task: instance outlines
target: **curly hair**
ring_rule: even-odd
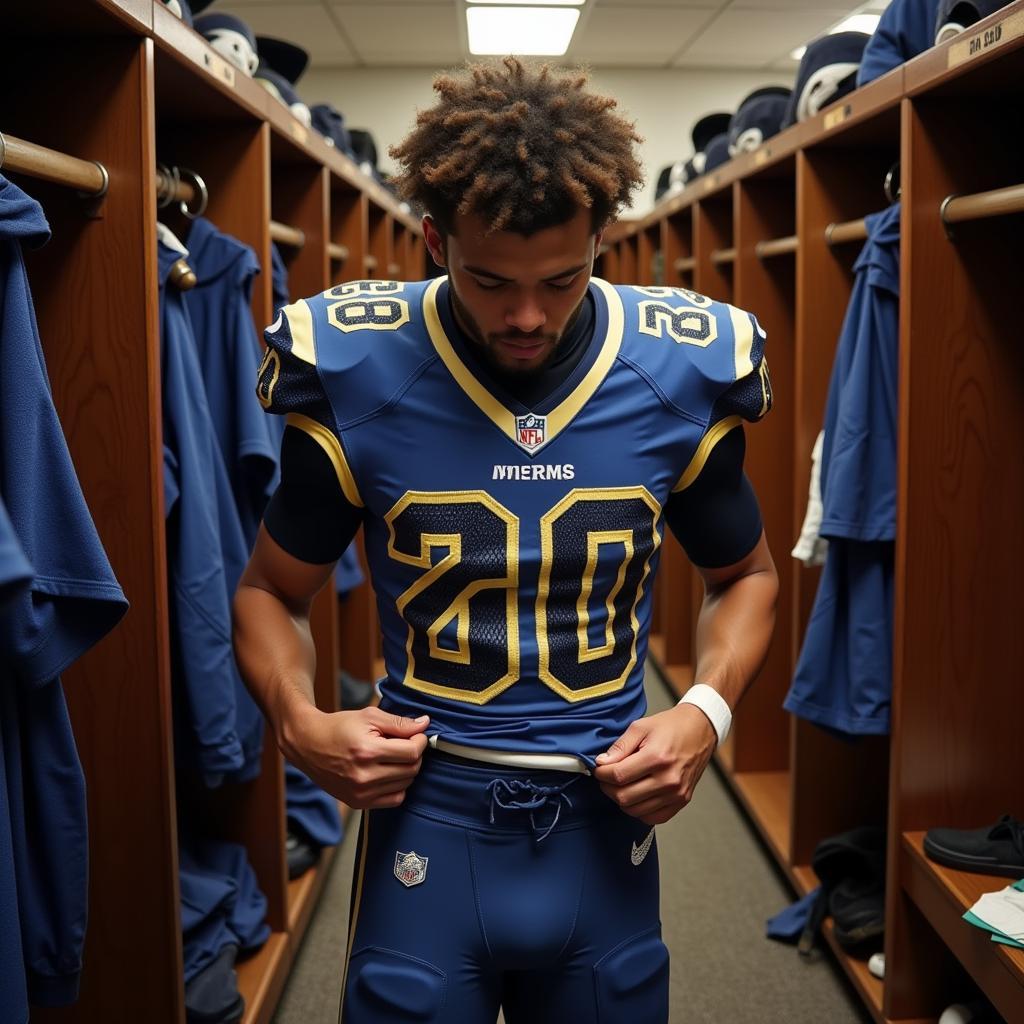
[[[455,213],[480,215],[492,231],[510,231],[525,235],[568,221],[580,207],[590,209],[595,232],[614,218],[643,180],[633,144],[643,141],[630,122],[613,112],[616,100],[584,91],[589,77],[584,71],[558,72],[549,65],[528,65],[513,56],[496,63],[471,63],[458,75],[440,73],[432,84],[440,99],[432,108],[417,112],[416,126],[400,144],[388,150],[403,169],[393,181],[402,197],[428,211],[446,235],[452,233]]]

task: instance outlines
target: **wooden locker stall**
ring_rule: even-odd
[[[766,356],[777,405],[763,423],[745,430],[747,442],[746,470],[758,496],[764,525],[779,576],[780,590],[775,636],[757,684],[739,708],[721,760],[729,765],[737,795],[756,808],[765,839],[782,852],[788,850],[789,786],[789,721],[781,706],[791,678],[788,605],[792,583],[791,546],[793,455],[793,384],[795,353],[795,155],[782,149],[784,156],[756,161],[754,170],[732,185],[735,258],[733,262],[733,304],[756,315],[767,336]]]
[[[0,74],[8,101],[0,101],[2,172],[40,201],[54,233],[50,244],[27,257],[28,270],[54,398],[79,478],[106,552],[132,606],[114,631],[63,675],[68,703],[87,783],[90,841],[90,917],[80,998],[72,1007],[33,1011],[33,1020],[182,1022],[184,1017],[178,874],[176,789],[173,757],[166,545],[164,533],[156,227],[158,218],[184,237],[189,225],[177,203],[196,209],[205,191],[209,219],[254,249],[264,270],[255,280],[251,306],[257,329],[271,321],[270,238],[280,242],[295,297],[318,293],[333,280],[360,277],[366,252],[368,196],[412,233],[418,226],[387,194],[302,125],[253,81],[235,72],[195,33],[151,0],[67,0],[41,11],[23,7],[5,23],[9,45]],[[272,937],[257,955],[237,965],[239,988],[247,1002],[246,1022],[269,1021],[321,888],[333,851],[296,882],[286,882],[283,760],[268,736],[260,778],[203,796],[205,814],[220,835],[244,843],[267,900]],[[318,654],[317,703],[334,709],[338,624],[334,593],[327,587],[313,606]]]
[[[27,268],[53,396],[82,489],[110,562],[132,606],[115,630],[63,674],[63,684],[87,784],[90,843],[89,920],[79,1001],[72,1010],[33,1011],[33,1020],[151,1020],[160,1024],[183,1020],[174,779],[171,742],[170,664],[163,504],[156,263],[152,44],[142,37],[148,23],[112,6],[67,4],[55,11],[23,6],[5,16],[5,54],[0,69],[0,128],[7,141],[2,171],[42,205],[54,236],[45,247],[27,255]],[[108,185],[102,200],[88,200],[67,185],[46,183],[38,173],[19,175],[16,139],[101,165],[109,179],[76,186],[91,194]],[[67,35],[55,37],[50,19],[58,19]]]
[[[1024,227],[1024,175],[1019,146],[1024,90],[1024,5],[1018,4],[907,67],[902,115],[904,224],[900,384],[900,528],[897,542],[893,744],[891,780],[887,956],[895,966],[886,983],[886,1016],[930,1019],[973,978],[1007,1021],[1024,1020],[1024,951],[998,945],[960,918],[982,893],[1001,888],[1011,881],[947,868],[924,857],[923,832],[933,826],[972,828],[995,821],[1006,812],[1022,817],[1019,723],[1024,637],[1019,625],[1024,544],[1019,526],[1024,498],[1024,464],[1017,444],[1024,426],[1024,357],[1019,332],[1021,232]]]

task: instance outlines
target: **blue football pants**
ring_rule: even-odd
[[[669,955],[661,940],[657,852],[650,826],[622,812],[588,775],[500,768],[429,752],[401,807],[364,812],[353,881],[349,942],[342,999],[341,1024],[385,1024],[426,1021],[442,1024],[495,1024],[500,1005],[509,1024],[667,1024]]]

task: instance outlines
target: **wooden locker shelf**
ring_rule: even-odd
[[[246,1008],[242,1024],[269,1024],[278,1003],[287,978],[287,972],[290,965],[288,932],[272,932],[266,944],[254,955],[236,964],[238,989],[244,1000]]]
[[[791,783],[789,770],[775,771],[727,771],[723,773],[760,833],[781,866],[787,865],[790,835],[791,801]]]
[[[929,859],[923,849],[925,831],[907,831],[902,836],[900,856],[903,887],[937,933],[967,969],[992,1003],[1008,1021],[1024,1020],[1024,951],[993,942],[988,933],[964,921],[962,916],[984,893],[998,891],[1013,883],[1011,878],[965,872],[943,866]]]
[[[885,1020],[883,1013],[883,982],[869,972],[866,961],[851,956],[840,946],[835,937],[831,918],[826,918],[822,927],[822,934],[837,961],[849,978],[878,1024],[884,1024]],[[819,882],[812,868],[808,865],[800,865],[790,868],[788,873],[800,895],[805,895],[817,887]],[[903,1024],[914,1024],[908,1021]],[[929,1020],[928,1024],[935,1024]]]
[[[321,849],[319,860],[300,877],[288,882],[288,931],[291,941],[301,943],[316,904],[325,883],[326,877],[337,851],[337,847],[332,846]]]

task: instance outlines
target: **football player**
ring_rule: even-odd
[[[614,286],[591,276],[603,231],[641,182],[634,126],[615,112],[615,101],[587,91],[585,77],[506,59],[435,79],[438,101],[391,154],[401,163],[400,194],[424,208],[424,242],[448,275],[425,282],[355,280],[286,307],[270,327],[256,393],[268,412],[287,415],[280,480],[236,600],[235,643],[241,668],[289,759],[348,804],[363,809],[343,981],[342,1019],[349,1024],[416,1020],[492,1024],[501,1006],[507,1022],[663,1022],[668,1020],[668,955],[660,936],[655,828],[685,806],[766,652],[773,624],[777,579],[744,463],[743,419],[758,420],[772,404],[761,329],[753,315],[685,289]],[[379,707],[325,714],[314,706],[309,604],[360,525],[378,602],[386,665]],[[646,717],[643,676],[658,551],[667,524],[679,538],[704,580],[695,687],[676,708]]]

